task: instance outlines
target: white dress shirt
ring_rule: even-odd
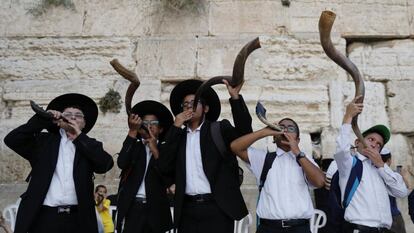
[[[140,186],[137,192],[136,197],[141,197],[145,198],[146,196],[145,183],[145,179],[148,168],[148,165],[151,158],[152,154],[148,146],[149,145],[145,145],[146,155],[146,164],[144,176]]]
[[[276,151],[277,155],[270,170],[269,171],[264,186],[261,191],[257,208],[257,213],[260,218],[276,220],[289,219],[310,219],[314,213],[314,209],[311,198],[308,184],[304,172],[297,162],[296,157],[292,152],[286,152],[278,148]],[[257,183],[260,184],[260,178],[267,152],[265,150],[261,150],[250,147],[248,149],[248,156],[250,163],[248,166],[257,179]],[[306,156],[313,164],[317,165],[312,158],[307,155]]]
[[[75,187],[73,176],[73,170],[74,160],[76,149],[72,141],[67,138],[66,132],[62,129],[60,129],[61,140],[60,141],[59,152],[56,167],[46,196],[44,200],[43,205],[54,207],[64,205],[77,205],[78,203]]]
[[[356,224],[372,227],[381,227],[390,228],[392,223],[392,219],[390,207],[390,203],[388,195],[391,195],[400,198],[407,196],[408,192],[407,188],[402,178],[398,173],[394,172],[385,163],[384,167],[376,168],[372,162],[366,157],[357,152],[356,156],[362,161],[363,167],[362,179],[350,203],[346,209],[344,217],[346,221]],[[353,159],[350,151],[351,145],[351,124],[344,124],[341,128],[340,133],[337,139],[337,150],[334,157],[338,167],[339,175],[339,183],[341,191],[341,200],[343,200],[346,186],[352,167]]]
[[[208,180],[203,169],[201,154],[200,143],[200,130],[203,124],[201,124],[198,128],[193,131],[188,127],[187,129],[186,152],[186,185],[185,192],[187,195],[191,195],[204,194],[211,193],[211,188]]]

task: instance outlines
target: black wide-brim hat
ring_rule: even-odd
[[[145,100],[134,105],[132,109],[131,108],[132,113],[137,114],[142,118],[146,115],[150,115],[148,114],[154,115],[157,117],[161,127],[163,127],[165,133],[167,131],[169,127],[173,124],[173,117],[171,113],[167,107],[161,103],[156,101],[150,100]]]
[[[61,112],[68,107],[73,107],[80,108],[84,115],[85,126],[82,130],[83,133],[88,133],[93,127],[96,122],[98,115],[98,108],[95,102],[90,98],[84,95],[76,93],[68,93],[70,94],[65,94],[57,97],[51,101],[47,107],[47,110],[55,110]],[[57,132],[59,128],[56,126],[48,129],[49,132],[54,131],[52,132]]]
[[[203,82],[199,80],[191,79],[180,82],[175,86],[170,95],[170,106],[172,111],[174,115],[181,113],[183,109],[182,109],[181,105],[185,96],[196,93],[197,89],[200,87]],[[201,97],[206,103],[209,107],[209,110],[206,115],[206,118],[211,121],[216,121],[220,115],[221,107],[219,98],[216,92],[209,86],[204,92]]]

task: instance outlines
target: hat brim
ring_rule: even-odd
[[[173,117],[171,113],[167,107],[161,103],[151,100],[145,100],[134,105],[131,111],[135,114],[138,114],[141,118],[145,116],[146,115],[155,115],[160,123],[160,124],[164,129],[164,131],[168,130],[168,129],[173,123]]]
[[[80,108],[84,115],[85,126],[82,130],[85,134],[89,132],[93,127],[96,122],[98,115],[98,108],[95,102],[90,98],[84,95],[76,93],[68,93],[70,94],[65,94],[57,97],[51,101],[47,107],[47,110],[55,110],[61,112],[66,108],[72,106],[76,106]],[[60,129],[56,126],[48,129],[49,132],[56,132]]]
[[[389,141],[391,134],[389,130],[386,126],[382,125],[376,125],[364,131],[362,134],[365,138],[368,134],[373,133],[378,133],[382,137],[384,141],[384,145]]]
[[[183,111],[181,105],[184,97],[191,94],[195,94],[197,90],[203,82],[199,80],[190,79],[181,82],[175,86],[170,95],[170,106],[172,111],[175,116]],[[216,121],[220,115],[221,109],[220,100],[216,92],[210,87],[205,90],[206,91],[202,94],[202,98],[207,102],[205,103],[209,106],[209,110],[206,115],[206,118],[211,121]]]

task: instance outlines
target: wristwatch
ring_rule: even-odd
[[[297,156],[296,154],[296,160],[299,164],[299,160],[306,157],[305,153],[301,151]]]

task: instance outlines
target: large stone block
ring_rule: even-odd
[[[346,79],[345,72],[337,65],[327,57],[323,50],[319,40],[309,39],[299,39],[292,37],[268,37],[264,36],[260,37],[263,49],[257,55],[254,64],[257,68],[256,76],[268,81],[291,80],[312,81],[314,82],[327,83],[331,80],[342,80]],[[333,42],[337,49],[343,53],[345,53],[345,40],[339,39]]]
[[[365,79],[375,81],[402,80],[414,80],[414,53],[411,51],[414,46],[414,39],[406,39],[404,40],[392,40],[380,42],[366,43],[353,43],[348,47],[349,57],[356,65],[360,70]]]
[[[29,100],[38,101],[39,104],[48,104],[51,100],[59,95],[71,92],[75,92],[87,95],[96,100],[104,96],[107,91],[113,87],[114,80],[91,79],[89,80],[32,80],[10,81],[5,83],[3,97],[5,101],[25,101],[20,105],[29,105]],[[126,82],[123,79],[122,82]]]
[[[342,34],[348,37],[360,36],[367,37],[389,37],[402,36],[400,37],[408,36],[410,32],[409,23],[407,1],[405,0],[396,0],[392,1],[382,0],[374,0],[372,1],[358,1],[360,2],[351,1],[341,4],[341,13],[344,20],[341,29]],[[387,14],[387,18],[383,16]]]
[[[108,1],[91,0],[93,1],[86,1],[82,4],[84,9],[83,16],[82,35],[87,36],[133,36],[144,35],[151,32],[151,27],[154,5],[159,5],[156,3],[151,3],[154,1],[146,0],[136,1],[130,0]]]
[[[282,34],[286,33],[287,17],[287,12],[286,10],[279,1],[212,1],[210,4],[210,20],[209,32],[214,35],[243,34]]]
[[[137,70],[139,75],[148,76],[162,76],[165,78],[184,77],[191,78],[195,76],[196,60],[196,46],[197,41],[196,38],[192,39],[155,38],[145,38],[138,40],[136,55],[137,63]]]
[[[339,130],[333,128],[327,127],[323,129],[321,135],[321,153],[324,159],[325,158],[333,158],[334,155],[336,151],[336,139],[339,133]]]
[[[326,85],[308,84],[296,82],[281,82],[278,86],[266,85],[255,86],[254,84],[248,85],[244,88],[244,92],[249,93],[254,93],[252,98],[248,96],[245,97],[251,114],[255,112],[256,101],[260,100],[267,110],[267,119],[275,122],[285,117],[289,117],[297,121],[303,132],[320,132],[322,128],[329,125],[329,103],[328,90]],[[255,116],[253,120],[259,122]]]
[[[414,81],[393,81],[388,83],[387,88],[388,88],[387,93],[389,97],[388,100],[389,107],[388,108],[388,112],[390,116],[391,128],[394,133],[410,133],[414,132],[414,113],[413,111],[414,107],[414,102],[411,100],[414,98],[414,94],[411,87],[414,87]]]
[[[289,18],[289,22],[288,31],[293,35],[302,38],[308,38],[319,39],[319,35],[318,26],[319,18],[323,10],[333,10],[337,14],[337,18],[335,23],[332,29],[332,37],[339,38],[342,31],[341,25],[343,24],[343,20],[342,15],[340,11],[341,5],[341,1],[336,0],[330,1],[306,0],[300,0],[298,1],[291,1],[291,5],[288,9]]]
[[[334,11],[338,16],[333,27],[334,36],[338,36],[337,32],[346,37],[402,36],[401,37],[409,35],[409,25],[408,8],[405,0],[388,1],[384,0],[364,1],[336,1],[301,0],[299,1],[293,1],[289,9],[289,15],[290,25],[289,30],[294,35],[302,37],[314,38],[318,38],[318,23],[321,12],[326,9]],[[383,17],[385,15],[390,17]]]
[[[1,35],[10,37],[15,36],[43,36],[47,35],[52,36],[68,36],[81,35],[85,10],[80,0],[75,0],[74,2],[75,8],[73,9],[60,6],[56,7],[54,6],[46,8],[41,6],[41,0],[23,0],[21,1],[8,1],[8,4],[3,4],[5,7],[0,8],[0,16],[2,20],[0,23]],[[30,12],[37,9],[46,11],[45,13],[38,16]]]
[[[197,76],[206,79],[213,78],[211,77],[224,75],[231,76],[233,72],[233,65],[237,55],[244,45],[255,38],[255,36],[249,36],[242,39],[238,38],[226,38],[204,37],[200,37],[198,41],[197,56]],[[263,56],[263,48],[259,48],[250,55],[246,61],[245,70],[245,78],[248,79],[257,75],[257,62],[262,54]]]
[[[412,156],[413,152],[410,147],[410,143],[409,142],[405,136],[401,134],[392,134],[390,141],[384,146],[391,150],[392,156],[392,165],[391,167],[395,169],[396,165],[401,165],[405,167],[410,166],[412,166],[413,161],[413,157]]]
[[[321,83],[326,83],[330,80],[346,80],[345,72],[337,65],[326,56],[318,40],[302,40],[292,37],[276,37],[260,36],[261,48],[257,49],[248,57],[245,67],[245,76],[246,80],[254,80],[254,84],[268,83],[281,80],[300,80],[313,81]],[[235,59],[239,51],[248,42],[255,38],[254,37],[232,38],[200,38],[197,53],[197,76],[204,78],[209,78],[220,75],[231,75]],[[341,39],[335,41],[336,48],[345,54],[345,40]]]
[[[366,82],[365,85],[366,91],[365,89],[364,109],[362,113],[358,116],[360,129],[363,130],[377,124],[383,124],[389,127],[389,118],[387,112],[387,101],[386,97],[385,88],[382,83]],[[345,103],[349,103],[354,98],[355,92],[354,83],[348,83],[348,87],[345,91]]]
[[[102,78],[103,80],[110,75],[117,75],[108,62],[114,58],[118,58],[126,67],[130,68],[130,65],[136,63],[130,58],[133,51],[133,43],[127,38],[50,38],[20,38],[0,39],[0,75],[1,79],[34,79],[39,80],[43,79],[54,80],[65,80]]]

